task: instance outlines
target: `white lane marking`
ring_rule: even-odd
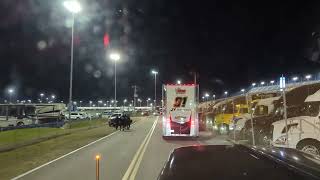
[[[134,168],[132,172],[129,180],[135,180],[136,175],[140,166],[141,162],[145,152],[152,137],[154,131],[157,124],[158,118],[156,120],[156,124],[154,125],[152,130],[148,138],[147,142],[146,142],[142,151],[140,154],[140,155],[137,162],[136,163]]]
[[[12,180],[16,180],[21,178],[29,174],[42,168],[55,162],[72,154],[78,151],[87,147],[96,143],[113,135],[119,132],[119,130],[116,131],[110,134],[99,139],[92,142],[77,149],[70,152],[55,159],[44,164],[37,167],[26,172],[11,179]],[[136,121],[135,123],[131,124],[133,125],[137,123]]]
[[[140,153],[144,146],[147,140],[155,126],[156,126],[158,118],[154,121],[152,128],[151,126],[151,128],[143,141],[138,149],[131,162],[125,174],[122,179],[123,180],[127,180],[129,177],[132,171],[132,169],[133,169],[140,154]]]

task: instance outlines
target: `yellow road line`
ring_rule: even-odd
[[[145,138],[142,143],[138,149],[138,150],[134,156],[134,157],[129,166],[125,174],[122,179],[123,180],[128,180],[128,179],[133,171],[133,170],[135,167],[138,159],[141,154],[142,151],[146,145],[148,140],[151,139],[148,137],[151,137],[157,123],[158,119],[158,117],[154,122],[152,127]]]
[[[153,127],[151,132],[146,143],[145,142],[145,146],[144,146],[142,151],[134,168],[129,179],[130,180],[134,180],[139,168],[143,157],[147,147],[151,139],[153,133],[155,129],[157,120],[159,119],[157,118],[154,126]]]

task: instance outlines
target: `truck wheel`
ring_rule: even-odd
[[[319,156],[320,154],[320,142],[316,140],[310,139],[305,139],[307,140],[302,140],[302,141],[298,143],[297,148],[297,149],[307,153],[317,155]]]
[[[23,122],[19,122],[18,121],[17,126],[23,126],[25,124]]]

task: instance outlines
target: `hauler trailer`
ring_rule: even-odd
[[[199,133],[199,122],[197,109],[198,101],[198,86],[194,84],[168,84],[163,86],[163,122],[162,120],[163,126],[163,137],[176,136],[197,137]]]

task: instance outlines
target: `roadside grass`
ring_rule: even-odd
[[[0,147],[5,146],[17,144],[19,144],[23,142],[37,138],[40,138],[46,136],[55,135],[58,133],[64,132],[64,130],[60,128],[32,128],[28,129],[22,129],[12,130],[1,132],[0,133]]]
[[[72,129],[86,127],[90,127],[91,125],[91,127],[104,125],[107,121],[106,119],[97,119],[95,120],[86,120],[74,121],[70,123],[70,128]]]
[[[86,128],[80,131],[74,131],[70,134],[51,139],[35,144],[27,146],[22,147],[11,151],[5,152],[0,153],[0,179],[9,179],[14,177],[36,167],[54,159],[65,154],[74,150],[95,140],[105,136],[111,133],[116,131],[115,129],[105,125],[95,128]],[[134,123],[142,118],[133,118]]]
[[[7,147],[12,147],[16,146],[18,147],[23,145],[27,145],[33,142],[40,140],[46,140],[55,137],[72,133],[74,131],[84,129],[92,128],[102,126],[108,121],[105,119],[97,119],[95,120],[84,120],[71,122],[69,126],[64,128],[52,128],[42,127],[38,128],[20,129],[6,131],[0,132],[0,150]]]

